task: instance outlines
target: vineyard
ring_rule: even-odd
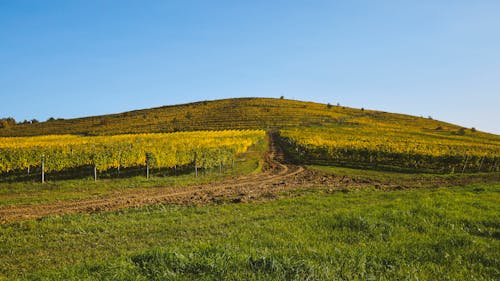
[[[345,166],[363,168],[372,168],[409,171],[420,171],[444,173],[469,172],[490,172],[499,170],[500,163],[500,140],[493,138],[473,138],[465,136],[438,134],[434,132],[411,131],[407,128],[404,132],[396,126],[392,127],[359,126],[355,127],[338,126],[334,128],[312,128],[286,129],[280,131],[280,142],[288,157],[298,163],[302,163]]]
[[[43,157],[45,171],[53,172],[84,166],[92,166],[98,171],[148,165],[153,168],[185,167],[196,162],[195,166],[208,167],[225,164],[239,152],[244,150],[264,134],[262,130],[276,130],[281,132],[281,143],[290,158],[295,162],[408,171],[414,170],[443,173],[498,171],[500,164],[500,136],[427,118],[333,105],[282,99],[260,98],[239,98],[161,107],[109,115],[64,120],[60,119],[30,124],[15,124],[0,130],[0,156],[0,173],[27,170],[41,166]],[[251,130],[247,131],[227,131],[223,130]]]
[[[461,127],[440,121],[412,116],[333,105],[282,99],[260,98],[239,98],[211,101],[205,101],[194,103],[161,107],[100,116],[71,119],[58,119],[37,123],[17,124],[0,128],[0,136],[10,137],[60,134],[97,135],[104,135],[150,133],[163,133],[183,131],[216,130],[249,129],[277,129],[314,126],[328,126],[368,124],[375,126],[397,125],[404,129],[408,128],[424,130],[433,130],[440,127],[442,133],[456,133]],[[483,136],[487,134],[475,131],[475,135]]]
[[[92,166],[99,171],[149,165],[152,168],[169,168],[193,165],[197,167],[206,168],[230,163],[237,154],[244,152],[251,146],[263,140],[265,132],[256,130],[244,130],[242,131],[212,131],[184,132],[161,134],[143,134],[87,137],[72,135],[55,135],[31,137],[12,137],[0,138],[0,173],[23,170],[29,171],[30,168],[43,166],[46,172],[56,172],[84,166]]]

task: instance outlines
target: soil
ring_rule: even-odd
[[[70,213],[89,213],[139,207],[145,205],[163,203],[192,205],[197,204],[217,204],[229,202],[236,203],[274,199],[291,190],[316,188],[323,189],[328,192],[349,192],[349,190],[367,187],[373,187],[385,190],[395,190],[427,186],[434,187],[465,184],[474,181],[462,178],[457,182],[441,179],[436,182],[424,182],[429,180],[424,178],[422,182],[383,182],[335,175],[307,169],[302,166],[285,163],[282,152],[271,138],[269,151],[267,155],[263,171],[257,174],[247,175],[224,180],[220,182],[182,187],[165,187],[132,189],[84,199],[60,201],[45,204],[13,206],[0,208],[0,223],[6,223],[31,218],[38,218],[49,215],[58,215]]]

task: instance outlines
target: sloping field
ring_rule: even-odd
[[[237,98],[212,101],[205,101],[187,104],[161,107],[108,115],[62,120],[56,120],[32,124],[20,124],[5,128],[0,128],[0,136],[24,136],[56,134],[104,135],[142,133],[161,133],[179,131],[208,130],[237,129],[272,129],[302,126],[348,126],[367,125],[377,127],[390,127],[412,128],[428,133],[472,135],[500,139],[500,137],[469,130],[461,131],[459,126],[454,125],[426,118],[368,110],[358,109],[308,102],[281,99],[263,98]]]

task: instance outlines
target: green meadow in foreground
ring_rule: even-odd
[[[228,280],[500,280],[500,183],[433,189],[417,189],[387,192],[370,189],[337,192],[324,189],[300,190],[285,194],[279,200],[247,203],[204,206],[184,206],[160,205],[87,215],[79,214],[46,217],[38,220],[28,220],[0,226],[0,275],[6,280]]]

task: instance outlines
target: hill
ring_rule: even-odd
[[[364,125],[385,127],[389,125],[405,128],[411,128],[426,131],[436,131],[442,134],[464,134],[464,129],[458,126],[426,118],[368,110],[359,109],[308,102],[281,99],[265,98],[237,98],[167,106],[107,115],[70,119],[65,120],[59,119],[31,124],[19,124],[0,129],[0,136],[30,136],[54,134],[107,135],[134,133],[160,133],[180,131],[237,129],[278,129],[302,126],[331,126],[345,125],[349,126]],[[494,137],[494,135],[475,132],[478,135]]]

